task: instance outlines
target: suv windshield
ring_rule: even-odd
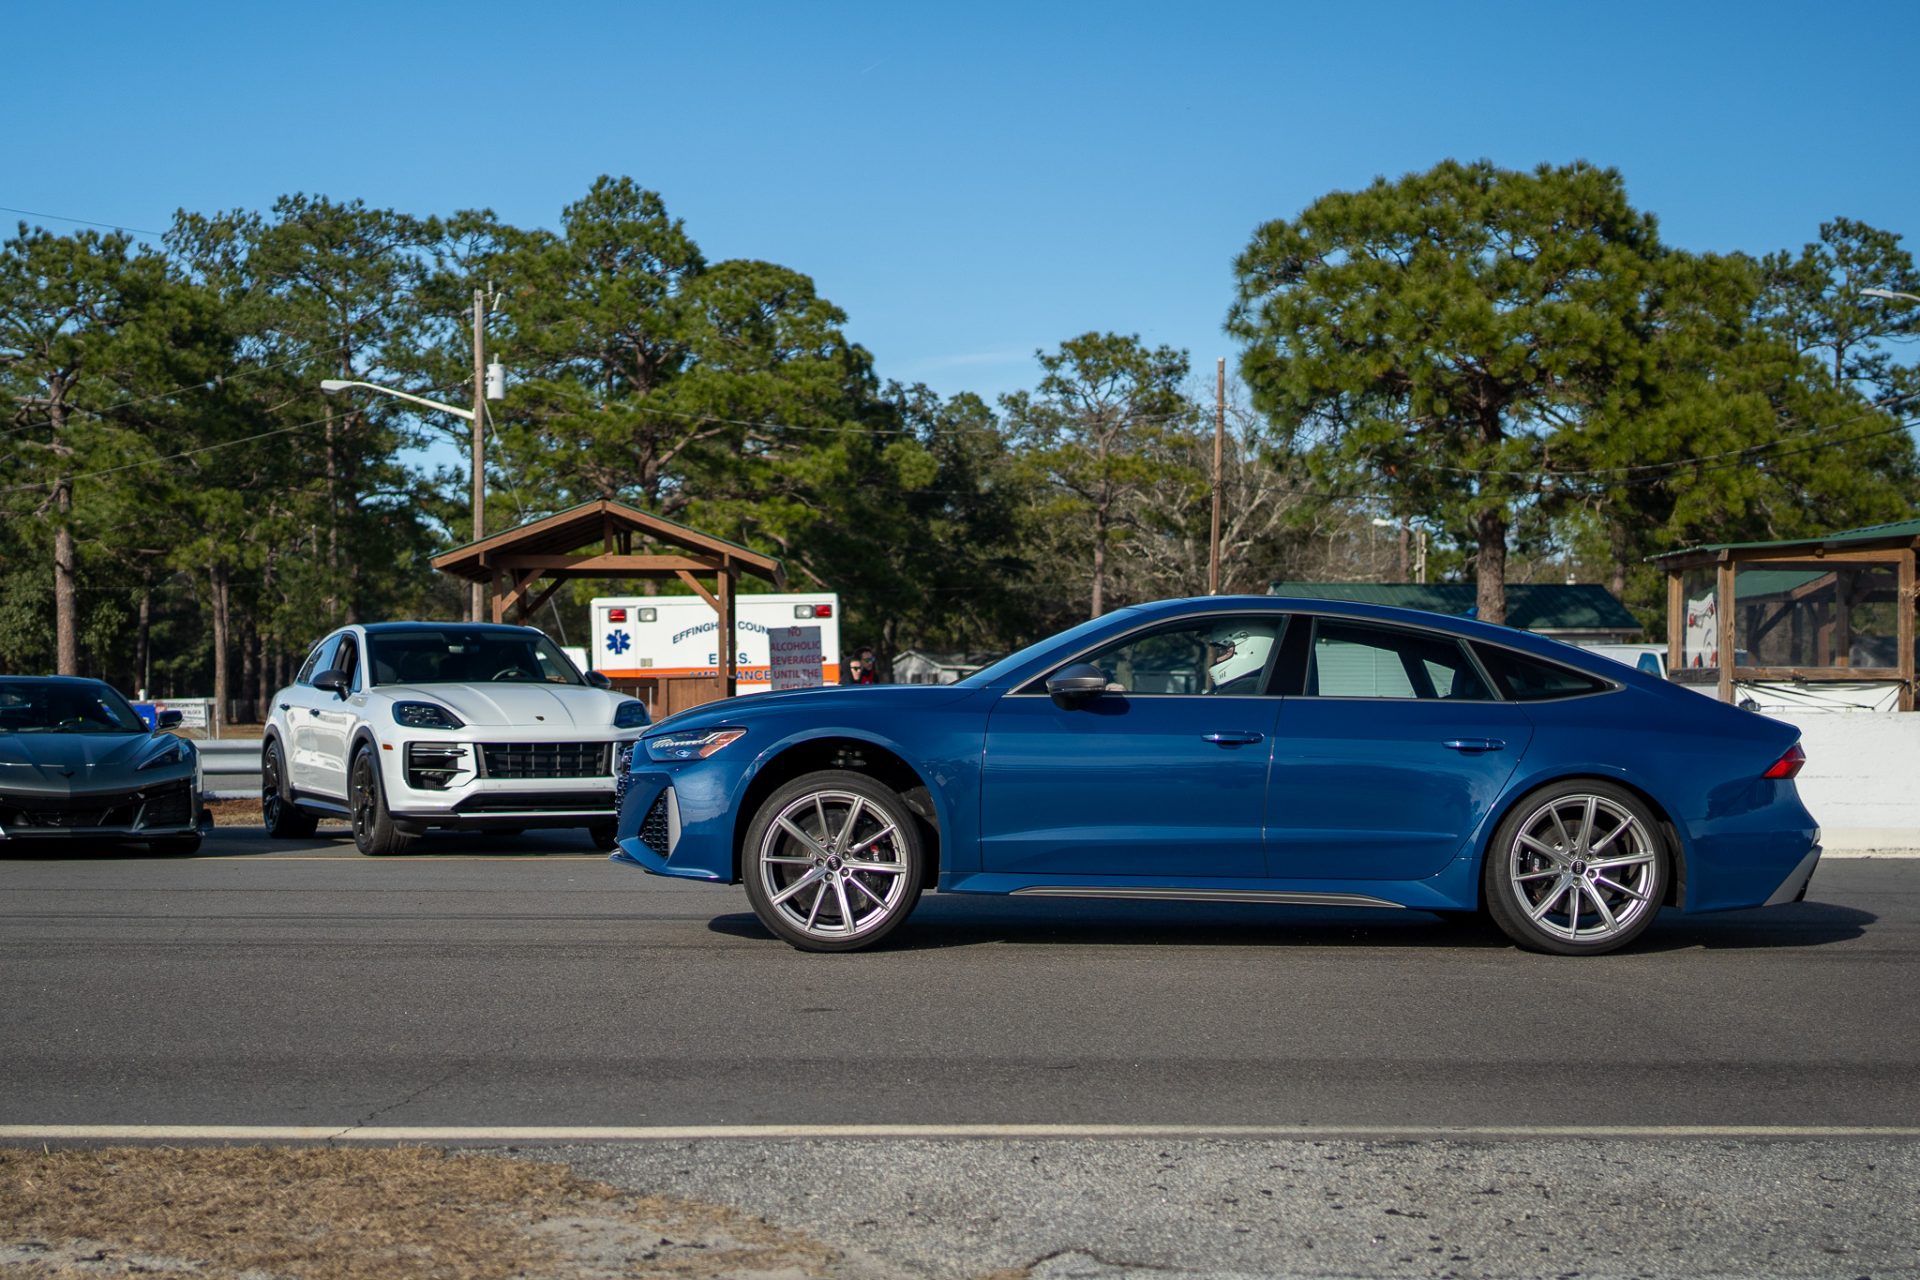
[[[0,679],[0,733],[148,733],[146,724],[114,689],[102,683],[74,683]]]
[[[367,642],[370,674],[374,685],[510,682],[578,685],[584,683],[569,659],[545,636],[536,632],[513,632],[455,628],[425,629],[368,633]]]

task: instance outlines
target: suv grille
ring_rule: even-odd
[[[611,743],[482,743],[480,747],[482,777],[501,779],[531,779],[605,777],[611,774]]]

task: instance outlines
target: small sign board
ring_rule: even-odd
[[[178,699],[176,700],[155,701],[154,705],[157,710],[176,710],[182,713],[180,728],[206,731],[210,726],[211,699]]]
[[[821,686],[824,682],[822,636],[819,626],[793,626],[782,628],[769,628],[767,633],[770,657],[770,688],[775,691]]]

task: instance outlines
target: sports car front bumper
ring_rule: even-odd
[[[30,791],[0,792],[0,840],[153,840],[205,832],[211,825],[211,815],[202,806],[200,792],[191,779],[172,778],[136,788],[60,794]]]

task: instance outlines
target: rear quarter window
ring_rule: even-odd
[[[1482,663],[1506,699],[1521,702],[1535,702],[1575,697],[1602,692],[1614,686],[1608,681],[1581,671],[1498,647],[1475,643],[1474,647]]]

